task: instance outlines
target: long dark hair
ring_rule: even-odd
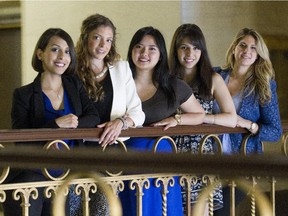
[[[158,88],[162,89],[166,98],[168,102],[168,106],[172,106],[175,102],[175,93],[173,88],[171,84],[171,79],[174,77],[171,77],[169,68],[168,64],[168,60],[166,47],[165,40],[163,36],[159,30],[153,27],[149,26],[148,27],[144,27],[138,30],[134,35],[131,40],[128,51],[127,58],[131,68],[134,79],[135,77],[136,71],[136,67],[132,59],[132,50],[134,46],[141,42],[141,40],[145,37],[143,36],[149,35],[153,37],[159,50],[160,54],[160,59],[156,65],[152,76],[152,80],[155,86],[159,85],[158,86]]]
[[[206,43],[205,38],[202,31],[197,25],[193,24],[183,24],[178,27],[174,34],[171,44],[169,60],[169,64],[171,69],[171,72],[179,78],[183,79],[185,74],[184,69],[181,65],[178,59],[177,52],[178,48],[180,47],[181,43],[184,38],[188,38],[193,46],[194,46],[201,50],[201,56],[197,64],[197,73],[194,80],[193,79],[193,83],[188,83],[192,88],[196,88],[200,97],[204,99],[208,99],[211,98],[212,76],[214,72],[208,55]]]
[[[35,47],[34,52],[32,58],[32,66],[34,70],[40,73],[44,72],[43,65],[42,61],[37,57],[37,50],[39,49],[43,51],[45,50],[50,40],[53,36],[57,36],[63,39],[67,44],[69,48],[69,50],[71,61],[68,67],[64,73],[65,74],[74,74],[76,73],[77,63],[76,54],[73,41],[71,37],[67,32],[60,28],[49,28],[41,35]]]

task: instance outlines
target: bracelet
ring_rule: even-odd
[[[127,118],[121,117],[116,118],[118,119],[123,123],[122,130],[127,130],[128,128],[128,123],[126,119]]]
[[[179,114],[175,114],[174,117],[175,121],[176,119],[177,125],[179,125],[181,124],[181,115]]]

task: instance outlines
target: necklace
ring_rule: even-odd
[[[62,84],[61,84],[57,93],[57,97],[60,101],[61,97],[60,92],[62,88]]]
[[[95,74],[95,79],[98,79],[104,76],[108,70],[109,69],[105,66],[103,70],[99,73],[96,75]]]

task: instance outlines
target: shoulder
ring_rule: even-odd
[[[218,66],[219,67],[213,67],[213,70],[218,74],[224,79],[230,74],[231,70],[229,69],[222,69],[222,68]]]
[[[27,96],[31,94],[31,95],[35,92],[42,91],[41,88],[41,82],[40,77],[41,77],[39,73],[35,78],[34,81],[26,85],[19,87],[14,90],[14,94],[18,93],[19,94],[27,95]]]
[[[272,89],[276,89],[277,85],[276,81],[274,79],[270,81],[270,88]]]
[[[192,89],[186,82],[179,78],[173,77],[169,79],[173,80],[171,82],[174,89],[176,89],[176,91],[183,92],[183,91],[187,92],[191,92],[192,94]]]
[[[125,68],[129,67],[129,65],[128,61],[120,60],[118,61],[113,64],[109,64],[108,66],[110,70],[113,69]]]
[[[33,89],[34,84],[32,83],[16,88],[14,91],[14,95],[17,91],[17,93],[20,93],[24,95],[32,94],[34,87]]]

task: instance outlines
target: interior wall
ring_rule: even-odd
[[[0,129],[7,129],[11,128],[11,119],[10,114],[12,103],[12,95],[15,88],[20,86],[21,82],[21,76],[20,78],[21,70],[21,57],[20,52],[21,54],[20,37],[20,28],[8,28],[6,29],[0,29],[0,66],[1,64],[0,71],[0,77],[1,75],[0,84],[0,98],[1,96],[0,105]]]
[[[253,28],[263,35],[273,35],[277,36],[282,35],[288,35],[287,15],[288,11],[288,2],[282,1],[200,1],[183,1],[181,6],[182,10],[182,23],[195,23],[201,28],[205,36],[210,57],[213,65],[218,66],[224,63],[226,51],[238,31],[244,27]]]
[[[34,47],[39,37],[47,28],[54,27],[60,27],[67,31],[72,37],[76,44],[80,32],[81,22],[88,16],[95,13],[100,13],[110,18],[116,26],[118,34],[116,43],[119,51],[123,59],[126,59],[126,55],[129,43],[134,33],[140,28],[149,25],[151,25],[159,29],[167,40],[167,44],[170,44],[170,39],[173,33],[170,29],[175,29],[181,21],[180,14],[180,1],[21,1],[22,15],[22,84],[26,84],[32,81],[36,75],[31,66],[31,59]]]

